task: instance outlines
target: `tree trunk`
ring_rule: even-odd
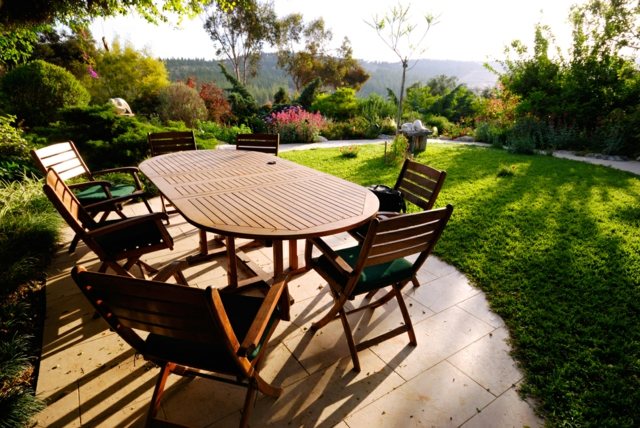
[[[403,66],[402,74],[400,91],[398,105],[397,122],[396,135],[398,135],[400,129],[402,117],[403,110],[404,88],[405,84],[406,72],[408,65],[408,59],[406,58],[402,60],[402,68]]]

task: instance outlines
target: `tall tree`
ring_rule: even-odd
[[[416,44],[413,41],[419,26],[413,22],[413,16],[410,12],[410,6],[399,5],[392,7],[388,13],[382,17],[374,16],[371,22],[366,22],[370,27],[374,29],[382,41],[397,55],[401,62],[403,68],[400,88],[397,118],[397,124],[401,123],[406,72],[409,67],[409,62],[414,55],[420,55],[425,50],[421,45],[430,29],[432,25],[437,23],[435,16],[428,14],[424,18],[426,24]]]
[[[352,50],[349,39],[345,38],[335,55],[331,55],[327,46],[333,36],[331,31],[325,27],[325,23],[322,18],[316,19],[305,25],[301,14],[292,14],[280,20],[278,30],[278,65],[290,75],[295,87],[298,91],[319,76],[323,84],[334,89],[344,86],[358,90],[368,79],[369,75],[352,56]],[[301,44],[305,47],[301,50],[297,50],[297,46]]]
[[[261,3],[257,0],[243,0],[230,11],[222,5],[218,3],[213,4],[207,9],[204,27],[213,42],[216,49],[216,55],[221,55],[228,59],[232,65],[236,79],[246,84],[248,78],[256,75],[263,46],[265,42],[274,43],[276,16],[272,1]]]

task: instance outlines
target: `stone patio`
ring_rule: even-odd
[[[312,335],[309,325],[325,313],[331,302],[325,282],[313,271],[290,279],[289,290],[295,302],[292,308],[292,322],[280,322],[262,372],[266,379],[285,388],[278,400],[260,395],[251,417],[251,426],[316,427],[399,427],[422,426],[505,427],[540,426],[544,423],[534,413],[532,406],[519,398],[517,388],[522,376],[509,354],[508,333],[501,319],[490,311],[483,293],[472,286],[460,272],[432,256],[419,273],[420,287],[406,286],[405,293],[418,340],[418,347],[408,346],[408,336],[402,335],[359,353],[363,372],[354,373],[340,322],[334,322]],[[92,319],[93,310],[70,278],[71,267],[77,262],[92,270],[98,267],[98,259],[81,243],[74,254],[68,254],[66,244],[59,252],[50,269],[46,290],[47,312],[36,395],[49,404],[36,418],[38,426],[65,427],[106,427],[143,426],[158,368],[140,358],[99,319]],[[233,427],[238,425],[245,392],[243,388],[203,379],[185,379],[173,376],[164,401],[162,417],[173,422],[196,427]],[[173,215],[168,229],[176,241],[173,251],[161,251],[143,260],[157,266],[195,253],[199,233],[178,215]],[[394,328],[401,320],[400,312],[392,303],[374,312],[365,311],[352,315],[351,322],[358,337]],[[186,276],[191,286],[227,285],[224,258],[188,269]],[[248,251],[248,256],[265,270],[270,272],[272,256],[269,247]],[[327,238],[333,247],[349,245],[351,239],[347,233]],[[141,204],[128,207],[129,212],[142,214],[146,211]],[[161,209],[157,198],[151,201],[155,209]],[[304,242],[300,241],[297,245],[302,258]],[[69,243],[73,235],[67,230],[65,242]]]

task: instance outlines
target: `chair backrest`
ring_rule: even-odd
[[[63,218],[79,237],[84,240],[86,232],[86,228],[91,228],[95,226],[96,222],[87,212],[80,203],[75,195],[65,183],[63,179],[55,169],[51,168],[46,172],[45,182],[43,186],[44,192]]]
[[[239,150],[255,151],[278,155],[279,147],[279,134],[238,134],[236,137],[236,149]]]
[[[72,141],[54,144],[37,150],[31,150],[31,155],[39,170],[45,175],[50,168],[54,169],[59,175],[65,181],[75,177],[84,176],[88,177],[88,179],[93,180],[92,174],[83,160]]]
[[[407,159],[404,163],[394,188],[401,191],[406,201],[413,203],[423,210],[429,210],[433,208],[439,193],[446,177],[446,172],[437,170],[426,165]]]
[[[197,148],[194,133],[193,131],[174,131],[168,132],[148,133],[148,143],[151,156],[157,156],[162,154],[188,150],[196,150]]]
[[[361,250],[360,255],[355,271],[360,271],[365,267],[390,262],[397,259],[419,254],[414,263],[412,269],[414,273],[419,269],[433,249],[441,235],[451,215],[453,208],[450,204],[443,208],[410,214],[396,216],[384,219],[374,219],[371,224]]]
[[[240,359],[235,354],[240,346],[226,314],[219,291],[211,286],[206,289],[87,271],[83,266],[75,266],[72,271],[72,278],[98,312],[121,337],[131,346],[146,357],[163,359],[163,355],[149,355],[145,349],[145,342],[136,330],[170,338],[220,347],[220,349],[227,349],[233,358]],[[238,368],[249,367],[241,363]]]

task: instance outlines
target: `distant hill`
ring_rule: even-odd
[[[481,62],[468,61],[434,60],[424,59],[411,64],[407,74],[407,86],[419,81],[424,82],[438,75],[454,76],[458,78],[459,82],[464,83],[471,89],[482,89],[494,86],[496,82],[496,76],[485,68]],[[221,87],[228,87],[228,84],[222,75],[216,61],[200,59],[182,59],[172,58],[163,60],[170,75],[171,81],[184,81],[190,77],[194,77],[199,82],[208,82],[213,81]],[[247,86],[259,103],[263,103],[271,99],[279,87],[288,87],[291,93],[294,89],[291,80],[285,72],[277,67],[275,54],[269,53],[263,55],[258,75]],[[359,96],[365,97],[372,93],[378,93],[386,97],[387,88],[392,88],[396,93],[399,89],[402,68],[400,63],[360,61],[361,65],[371,76],[359,92]]]

